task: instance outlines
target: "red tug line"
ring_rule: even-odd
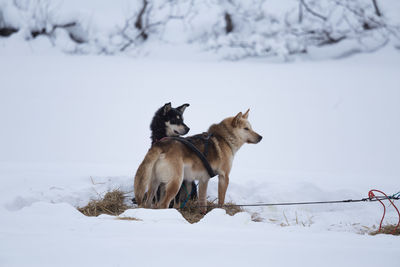
[[[375,195],[374,192],[377,192],[385,196],[385,199],[389,200],[389,201],[393,206],[397,212],[399,218],[397,224],[392,232],[392,234],[395,234],[396,230],[399,228],[400,224],[400,214],[399,210],[389,196],[383,192],[379,190],[375,189],[373,189],[369,191],[368,196],[370,200],[375,199],[380,202],[384,209],[382,219],[381,219],[379,228],[378,233],[381,232],[382,228],[382,224],[385,216],[386,214],[386,207],[385,205],[380,198]]]

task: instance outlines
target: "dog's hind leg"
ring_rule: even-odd
[[[158,187],[155,199],[155,202],[159,202],[163,197],[165,194],[165,185],[164,183],[160,183],[159,187]]]
[[[134,186],[134,192],[136,201],[139,206],[142,204],[146,190],[148,189],[150,181],[152,178],[153,167],[160,156],[162,151],[159,147],[152,146],[149,150],[144,159],[140,165],[135,175]]]
[[[197,188],[196,183],[193,181],[190,185],[190,199],[194,200],[198,199]]]
[[[165,189],[165,194],[162,199],[158,207],[161,208],[168,208],[170,204],[170,202],[174,199],[180,188],[182,184],[183,178],[183,167],[179,168],[178,166],[174,172],[174,175],[172,179],[166,184]]]
[[[159,189],[160,183],[157,179],[155,179],[153,178],[150,184],[150,187],[147,193],[148,197],[146,200],[145,207],[146,208],[151,208],[152,206],[153,201],[156,194],[158,187]]]
[[[174,199],[173,203],[176,205],[180,205],[181,203],[185,202],[188,197],[188,193],[189,195],[192,189],[191,184],[191,183],[187,181],[183,181],[178,193],[177,194]],[[171,205],[170,206],[171,208]]]
[[[169,207],[170,203],[175,197],[178,192],[182,182],[183,177],[181,177],[177,179],[174,179],[167,184],[166,187],[166,192],[159,206],[159,208],[163,208],[164,209]]]

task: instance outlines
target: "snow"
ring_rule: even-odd
[[[398,259],[398,240],[389,236],[379,236],[375,237],[336,232],[314,231],[304,227],[282,228],[269,224],[251,222],[239,214],[232,217],[225,215],[219,210],[215,210],[206,216],[203,222],[193,225],[181,223],[179,214],[172,210],[160,211],[142,210],[142,218],[147,217],[147,220],[137,221],[110,220],[102,217],[96,218],[85,217],[68,204],[53,204],[40,202],[18,212],[6,212],[2,222],[1,239],[7,241],[1,243],[0,263],[4,266],[129,266],[142,263],[152,265],[168,264],[180,266],[190,265],[197,266],[224,264],[231,266],[247,265],[262,266],[266,264],[287,266],[295,264],[299,265],[315,266],[319,265],[332,266],[347,264],[351,266],[373,266],[379,264],[391,264]],[[176,222],[160,220],[156,223],[152,222],[152,218],[166,217],[160,214],[168,215],[171,220],[175,218]]]
[[[264,137],[258,145],[244,145],[235,157],[226,199],[240,204],[335,200],[366,197],[369,189],[376,188],[391,194],[399,192],[400,158],[400,53],[390,47],[368,54],[360,54],[340,59],[328,59],[324,53],[339,52],[318,50],[313,61],[295,61],[285,64],[256,59],[234,62],[218,60],[217,56],[183,44],[153,44],[146,49],[153,51],[149,55],[137,58],[126,56],[71,55],[62,53],[44,36],[27,42],[22,32],[5,39],[0,39],[0,223],[0,266],[128,266],[137,265],[212,266],[216,265],[237,266],[361,266],[394,265],[399,261],[400,237],[386,235],[368,236],[367,232],[377,228],[383,211],[378,203],[362,203],[277,207],[246,208],[245,212],[230,216],[220,209],[214,209],[198,223],[189,225],[176,210],[129,209],[119,216],[138,220],[122,220],[112,216],[86,217],[77,211],[79,207],[113,189],[122,189],[132,198],[134,173],[150,145],[149,125],[155,110],[165,103],[172,101],[173,106],[190,103],[185,112],[185,122],[191,128],[189,135],[203,132],[211,124],[250,108],[250,121],[254,129]],[[93,12],[93,21],[108,16],[103,6],[95,9],[89,1],[84,3],[80,12]],[[208,189],[209,200],[217,197],[217,178],[213,178]],[[125,2],[121,0],[109,10],[115,20]],[[390,206],[385,222],[394,224],[398,218]],[[60,32],[60,45],[68,45]],[[76,6],[76,1],[65,1],[65,5]],[[253,222],[254,216],[262,222]]]
[[[139,209],[130,209],[119,215],[119,217],[124,218],[134,218],[148,222],[167,224],[186,224],[188,223],[179,212],[175,209],[154,210],[138,208]]]

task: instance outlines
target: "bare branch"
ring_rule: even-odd
[[[135,23],[135,27],[140,31],[142,32],[140,34],[145,41],[148,37],[147,33],[144,30],[143,21],[143,17],[146,11],[148,5],[148,1],[147,0],[143,0],[143,5],[137,17],[137,19]]]
[[[376,15],[380,17],[382,16],[382,14],[379,8],[376,0],[372,0]]]
[[[303,19],[303,6],[302,1],[299,1],[299,7],[298,18],[298,22],[301,23],[302,23]]]
[[[325,21],[328,19],[324,16],[319,14],[311,9],[305,2],[305,0],[300,0],[301,3],[305,8],[308,12],[317,17],[323,20],[324,21]]]
[[[229,13],[225,12],[224,18],[225,20],[226,25],[225,30],[227,35],[228,34],[233,31],[233,27],[234,28],[231,16]]]

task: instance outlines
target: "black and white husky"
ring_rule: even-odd
[[[151,132],[151,137],[152,145],[160,140],[165,137],[178,136],[184,135],[188,133],[190,129],[183,121],[183,114],[186,108],[190,104],[184,104],[176,108],[172,108],[171,103],[166,103],[164,106],[158,109],[153,118],[150,126]]]
[[[171,107],[171,103],[166,103],[165,105],[157,110],[153,118],[150,126],[151,132],[151,141],[152,145],[156,143],[162,139],[166,137],[179,136],[184,135],[188,133],[190,129],[184,122],[183,114],[187,106],[191,106],[187,103],[175,108]],[[177,204],[185,202],[189,199],[197,199],[197,185],[193,182],[184,182],[181,187],[175,199],[175,203]],[[157,192],[157,199],[160,199],[160,195],[165,191],[162,185],[161,185]]]

